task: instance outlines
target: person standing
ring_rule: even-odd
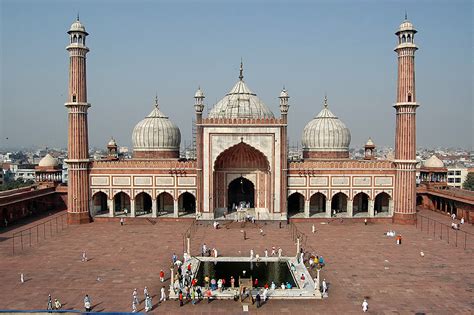
[[[274,250],[276,250],[275,246],[272,246],[272,249],[271,256],[275,256],[276,255],[276,251]]]
[[[246,232],[247,231],[243,230],[243,239],[245,242],[246,238]]]
[[[138,297],[138,293],[136,288],[135,288],[132,294],[133,300],[137,305],[139,304]]]
[[[267,259],[268,257],[268,251],[269,250],[265,249],[264,254]]]
[[[86,294],[84,298],[84,307],[86,312],[90,312],[91,310],[91,301],[90,297]]]
[[[462,217],[460,221],[460,224],[464,224],[465,220],[464,222],[464,217]]]
[[[172,259],[173,264],[175,264],[177,260],[177,255],[174,253],[173,252]]]
[[[269,289],[268,290],[268,286],[267,284],[263,292],[263,301],[266,302],[268,297],[268,293]]]
[[[278,257],[281,258],[282,256],[282,251],[281,246],[278,250]]]
[[[316,225],[312,224],[312,234],[314,234],[316,230],[315,227],[315,226]]]
[[[165,277],[164,272],[161,268],[159,275],[161,283],[162,282],[164,282],[164,275]]]
[[[235,279],[232,275],[230,279],[231,286],[232,290],[235,286]]]
[[[147,286],[145,286],[144,291],[144,296],[146,297],[148,295],[148,291]]]
[[[369,306],[367,301],[365,298],[362,304],[362,308],[363,312],[367,312],[368,310],[368,306]]]
[[[124,210],[125,216],[128,216],[128,210],[125,208]]]
[[[162,287],[160,291],[161,295],[160,298],[160,302],[164,302],[166,299],[165,286],[162,286]]]
[[[145,298],[145,312],[147,312],[151,310],[152,308],[152,298],[151,296],[147,294]]]
[[[53,309],[52,300],[50,293],[48,296],[47,310],[49,311]]]
[[[134,299],[132,302],[132,313],[136,313],[137,311],[137,305]]]
[[[261,298],[260,293],[257,293],[256,298],[256,304],[257,308],[260,308]]]
[[[87,257],[85,249],[82,253],[82,257],[81,261],[83,262],[87,262]]]
[[[207,247],[205,243],[202,245],[202,256],[205,256],[207,253]]]
[[[120,223],[122,227],[124,224],[124,218],[120,218]]]
[[[253,260],[254,254],[254,252],[252,248],[250,251],[250,260]]]
[[[325,280],[326,279],[323,279],[322,283],[323,297],[326,293],[327,289],[327,284]]]
[[[22,272],[20,275],[20,279],[21,283],[24,283],[24,275]]]

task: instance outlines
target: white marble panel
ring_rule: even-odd
[[[181,186],[195,186],[196,184],[196,178],[194,177],[178,177],[178,185]]]
[[[125,185],[130,186],[131,184],[131,178],[129,177],[118,176],[114,176],[112,180],[114,186],[115,185],[121,185],[119,186]]]
[[[155,180],[156,186],[173,186],[174,184],[174,178],[172,177],[156,177]]]
[[[310,180],[310,186],[328,186],[328,177],[311,177]]]
[[[91,184],[94,186],[105,186],[109,185],[109,177],[106,176],[102,177],[98,177],[95,176],[91,177]]]
[[[393,184],[393,178],[391,177],[375,177],[375,186],[392,186]]]
[[[146,176],[148,177],[134,177],[134,185],[139,186],[151,186],[152,184],[152,177],[150,176]]]
[[[357,176],[353,177],[353,185],[356,186],[370,186],[371,184],[371,177],[369,176]]]
[[[306,177],[288,177],[288,185],[289,187],[296,186],[306,186]]]
[[[350,180],[350,178],[348,177],[333,177],[331,178],[332,186],[349,186]]]

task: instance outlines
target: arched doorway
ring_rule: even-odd
[[[179,205],[180,212],[184,212],[183,214],[185,215],[190,214],[194,214],[196,210],[196,201],[195,196],[188,192],[183,192],[179,197],[178,203]]]
[[[157,200],[157,215],[173,215],[174,213],[174,202],[173,198],[170,193],[164,192],[163,192],[158,195]]]
[[[377,193],[374,204],[374,213],[375,215],[382,214],[388,214],[390,209],[389,210],[390,202],[390,197],[386,192],[382,192],[378,194]]]
[[[332,197],[331,201],[331,205],[332,215],[331,213],[332,216],[335,210],[336,214],[336,215],[343,214],[347,214],[347,206],[348,198],[344,193],[340,192],[338,192]]]
[[[151,214],[152,210],[152,199],[150,195],[144,192],[140,192],[135,198],[135,215],[138,216],[144,215]]]
[[[115,215],[122,215],[126,213],[128,214],[126,215],[130,215],[131,207],[130,198],[127,194],[123,192],[118,192],[114,197],[114,211]]]
[[[96,192],[93,196],[92,201],[93,199],[93,212],[95,215],[108,214],[109,212],[107,201],[108,197],[107,196],[104,192]]]
[[[326,196],[319,192],[317,193],[312,195],[310,199],[310,216],[314,215],[318,216],[325,213],[326,211]]]
[[[304,214],[304,196],[301,194],[297,192],[291,194],[288,198],[288,215],[289,217],[293,216],[297,216],[301,214]]]
[[[215,217],[219,217],[227,213],[232,211],[242,203],[253,209],[257,212],[262,213],[266,210],[270,210],[272,203],[270,183],[271,183],[270,167],[266,156],[260,151],[244,142],[241,142],[225,150],[218,155],[214,163],[212,196],[208,196],[210,206],[213,207]]]
[[[356,194],[353,199],[353,216],[357,216],[357,215],[361,216],[367,215],[368,217],[368,203],[369,197],[366,193],[361,192],[357,194]]]
[[[229,184],[228,189],[228,209],[231,210],[235,204],[238,208],[241,204],[244,209],[246,207],[251,208],[255,208],[255,191],[254,184],[249,180],[243,177],[240,177],[235,179]]]

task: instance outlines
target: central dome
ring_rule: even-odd
[[[247,86],[243,80],[242,70],[242,64],[241,64],[239,80],[234,86],[211,110],[208,115],[209,118],[274,118],[274,115],[271,111]]]

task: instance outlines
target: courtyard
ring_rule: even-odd
[[[181,257],[183,253],[183,234],[191,224],[191,220],[159,220],[156,224],[144,219],[121,225],[117,222],[98,222],[77,226],[70,226],[56,236],[37,245],[12,255],[10,234],[16,230],[24,229],[28,224],[1,234],[0,251],[0,287],[2,294],[0,310],[37,310],[46,308],[48,294],[62,302],[64,309],[83,311],[83,295],[88,294],[92,300],[93,312],[131,311],[132,291],[137,288],[141,302],[138,310],[143,312],[143,289],[146,285],[153,298],[153,313],[177,314],[225,314],[243,313],[241,304],[232,300],[203,301],[193,306],[190,302],[181,308],[176,300],[158,304],[160,287],[159,272],[162,268],[166,274],[164,285],[169,286],[171,256],[175,253]],[[341,314],[360,313],[363,299],[368,298],[370,314],[411,314],[415,313],[454,314],[470,314],[474,308],[474,276],[472,272],[474,261],[472,246],[465,250],[414,227],[379,223],[364,224],[360,222],[334,220],[327,224],[315,223],[317,233],[311,234],[312,222],[294,223],[307,237],[304,248],[324,257],[326,264],[320,274],[329,284],[329,297],[321,300],[270,300],[260,308],[250,306],[250,313],[277,314],[295,312],[299,314]],[[270,223],[246,224],[244,228],[236,222],[215,230],[210,222],[198,222],[191,240],[191,255],[199,255],[203,242],[210,248],[217,248],[220,256],[247,256],[252,249],[261,256],[266,248],[270,253],[272,246],[282,248],[284,257],[296,254],[296,247],[286,224]],[[394,230],[403,236],[402,245],[395,245],[395,239],[384,235],[389,230]],[[443,220],[450,219],[427,211],[422,213]],[[83,250],[87,252],[88,262],[80,262]],[[20,284],[20,273],[24,273],[26,282]],[[242,230],[246,231],[247,240],[243,240]],[[472,232],[472,225],[464,228]],[[259,234],[262,227],[264,235]]]

